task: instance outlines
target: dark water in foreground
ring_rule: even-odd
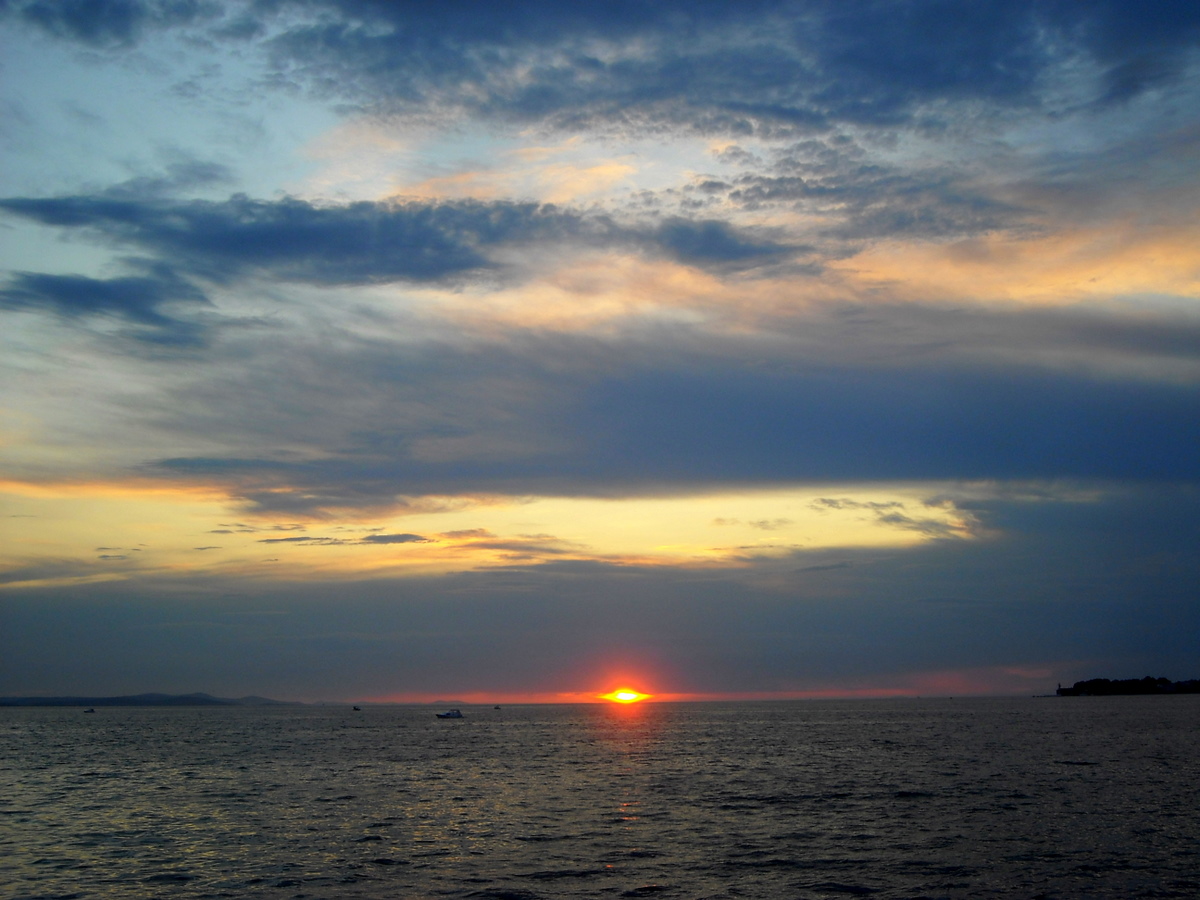
[[[1199,897],[1200,889],[1200,697],[828,702],[467,708],[464,721],[438,721],[429,708],[165,709],[0,709],[0,897],[536,898]]]

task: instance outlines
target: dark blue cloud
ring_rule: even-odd
[[[56,198],[12,198],[0,200],[0,209],[51,226],[80,229],[101,240],[155,253],[168,265],[222,284],[251,273],[319,284],[361,284],[402,280],[438,281],[496,269],[487,252],[502,246],[516,246],[539,242],[572,241],[601,246],[649,247],[693,265],[719,267],[781,257],[790,251],[786,246],[750,236],[725,222],[673,219],[659,226],[619,225],[608,218],[535,203],[460,201],[440,203],[358,202],[340,205],[320,205],[292,198],[268,202],[237,195],[224,202],[143,199],[110,193]]]
[[[778,375],[741,371],[645,371],[589,387],[576,427],[596,436],[581,467],[615,476],[627,463],[649,482],[695,481],[774,482],[786,480],[1087,478],[1189,480],[1200,478],[1200,391],[1193,385],[1116,382],[1048,372],[949,367],[909,370],[824,368]]]
[[[433,280],[489,266],[479,247],[528,236],[534,232],[563,227],[558,216],[532,205],[463,203],[453,205],[357,203],[339,207],[322,207],[299,200],[257,201],[240,195],[219,203],[200,201],[172,203],[116,199],[105,195],[43,199],[11,199],[0,201],[0,209],[54,226],[86,229],[108,241],[133,245],[158,253],[182,268],[218,282],[257,272],[318,283],[365,283],[398,279]]]
[[[0,286],[0,309],[48,311],[68,319],[81,319],[91,317],[113,317],[139,327],[132,336],[145,342],[172,344],[195,344],[202,341],[204,329],[197,323],[184,317],[181,312],[209,305],[206,296],[191,283],[164,267],[140,266],[147,274],[107,279],[100,279],[84,276],[22,272],[14,273],[7,283]]]
[[[725,222],[714,220],[695,221],[675,217],[663,222],[653,233],[659,244],[673,257],[684,263],[701,266],[713,266],[761,263],[770,258],[779,258],[795,250],[763,238],[756,240]]]
[[[223,5],[209,0],[9,0],[7,7],[50,34],[100,48],[127,47],[136,43],[149,31],[190,25],[208,20],[220,14]]]
[[[421,108],[468,107],[471,113],[578,128],[593,125],[649,127],[678,126],[736,133],[771,128],[810,130],[838,120],[901,122],[910,111],[911,97],[922,86],[933,96],[945,95],[947,71],[961,92],[997,95],[998,70],[1026,86],[1037,74],[1036,60],[998,39],[981,59],[981,39],[974,37],[958,57],[958,44],[940,44],[939,71],[922,71],[929,59],[897,58],[886,90],[868,82],[879,75],[881,48],[905,19],[873,6],[856,10],[859,15],[837,16],[823,4],[780,3],[745,5],[678,3],[649,4],[601,3],[566,10],[562,4],[512,3],[471,9],[458,16],[440,6],[436,15],[418,13],[410,6],[350,2],[331,5],[341,15],[325,16],[276,36],[272,44],[281,73],[371,106],[416,111]],[[960,9],[954,18],[965,21],[957,36],[973,36],[971,13]],[[998,66],[989,58],[1002,48],[1006,57],[1018,56],[1022,65]],[[1026,39],[1017,47],[1036,47]]]
[[[105,190],[101,196],[105,198],[132,201],[145,201],[187,193],[200,189],[231,183],[235,180],[234,173],[228,166],[210,161],[186,157],[168,164],[161,174],[138,176],[112,186]]]
[[[864,240],[901,235],[907,239],[944,239],[1025,227],[1032,211],[997,197],[996,185],[979,184],[978,175],[966,172],[949,159],[923,164],[915,170],[889,164],[868,153],[860,144],[843,133],[795,142],[777,149],[768,161],[752,157],[736,145],[725,150],[722,156],[733,163],[741,160],[751,170],[723,181],[699,179],[684,190],[752,211],[781,206],[794,208],[822,222],[812,233],[826,241]]]
[[[1200,8],[1188,0],[1150,0],[1146,2],[1131,0],[1108,0],[1082,8],[1069,0],[1058,0],[1039,10],[1065,38],[1084,48],[1102,69],[1107,90],[1101,98],[1103,102],[1122,102],[1149,90],[1167,85],[1182,75],[1189,61],[1186,55],[1200,44]]]
[[[1105,0],[1084,4],[1063,0],[860,0],[774,0],[770,2],[606,2],[571,4],[538,0],[482,4],[460,1],[435,4],[365,0],[301,0],[222,4],[189,0],[72,0],[62,3],[17,1],[8,6],[51,34],[95,46],[127,46],[157,28],[200,28],[216,40],[266,40],[277,80],[304,83],[325,96],[376,109],[437,115],[452,107],[477,115],[577,129],[591,125],[617,129],[677,127],[729,133],[811,132],[842,123],[881,126],[942,127],[947,121],[946,102],[998,108],[1038,109],[1048,100],[1047,86],[1092,64],[1100,80],[1095,102],[1119,102],[1179,80],[1200,37],[1200,14],[1188,0]]]
[[[813,47],[819,55],[822,83],[814,99],[843,116],[884,122],[933,98],[989,100],[1006,103],[1028,103],[1034,95],[1038,79],[1054,61],[1039,33],[1037,6],[1008,0],[885,2],[874,1],[854,3],[825,2],[812,5],[822,12],[815,33],[803,19],[795,28],[796,45]]]
[[[9,284],[0,291],[0,303],[9,308],[25,308],[48,307],[64,315],[115,314],[147,325],[165,325],[175,321],[160,311],[159,307],[166,303],[181,301],[193,303],[206,302],[203,294],[187,282],[171,277],[136,277],[97,279],[83,276],[30,273],[17,273]]]
[[[473,112],[577,127],[602,123],[618,127],[671,125],[729,132],[821,129],[838,122],[881,125],[928,124],[939,118],[930,105],[947,100],[1038,107],[1047,78],[1082,57],[1094,60],[1109,85],[1104,97],[1128,96],[1179,77],[1187,48],[1196,46],[1196,9],[1184,3],[1141,4],[1117,2],[1095,4],[936,0],[846,3],[819,1],[746,4],[610,2],[577,7],[537,2],[472,6],[458,15],[440,5],[435,14],[406,5],[347,2],[324,5],[325,15],[278,35],[273,45],[281,70],[361,102],[407,107],[469,104]]]
[[[312,14],[312,23],[284,30],[272,43],[281,72],[363,103],[414,110],[424,106],[469,106],[472,112],[575,128],[598,123],[619,128],[677,126],[730,133],[815,130],[840,122],[892,126],[938,122],[934,104],[959,101],[1031,108],[1040,106],[1047,78],[1073,66],[1081,57],[1095,62],[1108,86],[1100,99],[1125,98],[1180,77],[1188,49],[1197,46],[1197,11],[1187,2],[1134,3],[1123,0],[1096,4],[937,0],[898,2],[635,3],[611,2],[582,5],[534,2],[425,8],[407,3],[346,2],[300,5]]]
[[[202,416],[204,434],[272,445],[283,439],[311,444],[321,458],[305,462],[249,457],[184,457],[158,461],[149,471],[222,485],[251,509],[285,515],[321,515],[340,508],[385,509],[409,496],[481,492],[582,495],[676,492],[815,481],[1092,479],[1151,483],[1200,480],[1200,390],[1194,384],[1092,376],[1020,365],[901,362],[855,366],[799,359],[746,361],[748,348],[716,341],[706,348],[665,334],[638,350],[565,337],[500,345],[360,346],[343,358],[323,360],[323,371],[349,373],[357,414],[341,420],[340,386],[316,395],[302,373],[283,368],[221,387],[214,396],[239,395],[248,414],[225,410]],[[1102,354],[1138,346],[1182,359],[1195,358],[1195,336],[1171,334],[1171,327],[1112,330],[1078,324],[1081,351]],[[475,451],[443,458],[420,449],[425,441],[462,440]],[[272,415],[264,426],[254,410],[302,403],[307,414],[293,423]],[[333,423],[328,438],[313,432],[310,416]],[[1035,315],[1023,327],[1032,334],[1047,326]],[[188,392],[190,416],[199,414],[200,397]],[[186,432],[193,424],[180,420],[171,427]],[[513,454],[512,443],[529,448]]]

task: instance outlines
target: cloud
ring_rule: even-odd
[[[110,199],[135,201],[166,197],[234,182],[235,174],[229,166],[211,161],[194,158],[176,151],[173,155],[180,157],[167,164],[163,173],[154,175],[141,175],[111,186],[103,191],[103,196]]]
[[[531,204],[386,204],[363,202],[340,206],[319,206],[302,200],[260,201],[237,195],[224,202],[155,203],[80,196],[52,199],[11,199],[0,201],[0,208],[48,225],[91,229],[111,241],[131,244],[159,253],[186,270],[221,283],[243,274],[256,273],[321,284],[359,284],[402,279],[433,280],[490,266],[479,247],[521,239],[539,231],[563,231],[575,222]]]
[[[1085,13],[1070,2],[902,2],[848,5],[824,0],[727,4],[605,2],[570,8],[543,0],[482,7],[475,4],[440,6],[436,12],[399,4],[332,2],[279,4],[291,17],[261,18],[276,77],[376,109],[420,115],[432,110],[547,124],[575,132],[587,127],[659,129],[669,127],[728,133],[813,132],[838,123],[877,126],[945,127],[947,102],[978,110],[982,101],[998,108],[1036,108],[1049,100],[1046,84],[1080,70],[1093,74],[1092,103],[1120,103],[1181,78],[1189,49],[1197,46],[1199,16],[1186,2],[1163,2],[1144,9],[1116,0],[1089,4]],[[92,32],[81,22],[73,33],[82,39]],[[145,6],[133,5],[142,21],[151,18]]]
[[[113,567],[81,555],[70,558],[44,558],[33,560],[7,560],[6,565],[0,572],[0,590],[7,591],[26,589],[40,590],[47,587],[84,584],[110,580],[123,577],[113,573]],[[95,559],[101,559],[99,553]]]
[[[733,177],[726,182],[701,181],[693,187],[744,210],[756,212],[784,208],[818,218],[821,222],[812,235],[828,241],[858,241],[900,236],[911,241],[959,238],[1004,229],[1028,233],[1034,210],[1000,197],[1006,186],[980,182],[977,175],[951,159],[888,164],[842,133],[788,144],[775,150],[769,163],[759,161],[753,171]],[[724,154],[737,151],[731,146]]]
[[[1051,14],[1063,31],[1076,35],[1102,69],[1106,89],[1101,100],[1110,103],[1124,102],[1147,91],[1162,87],[1180,76],[1189,63],[1187,52],[1200,44],[1200,11],[1185,0],[1162,0],[1142,6],[1114,0],[1108,0],[1096,9],[1097,14],[1079,18],[1077,10],[1068,1],[1051,5]]]
[[[146,275],[101,279],[78,275],[62,275],[28,272],[16,272],[0,290],[0,308],[30,310],[45,309],[68,319],[99,316],[113,316],[147,329],[140,334],[142,339],[156,342],[195,343],[200,339],[200,328],[194,323],[170,313],[170,308],[175,305],[184,307],[209,306],[205,295],[189,281],[162,267],[149,266]]]
[[[745,234],[741,234],[728,223],[714,220],[692,221],[679,218],[670,218],[655,229],[655,236],[663,248],[684,264],[720,266],[762,262],[766,258],[777,258],[795,250],[767,240],[754,240]]]
[[[760,530],[771,531],[777,530],[793,524],[793,520],[786,518],[777,518],[773,519],[756,520],[747,522],[750,527]]]
[[[819,129],[836,120],[897,122],[910,115],[916,101],[949,93],[1009,99],[1027,94],[1047,62],[1027,8],[1011,10],[992,5],[956,6],[952,13],[913,4],[855,8],[847,13],[826,4],[760,3],[727,8],[718,4],[600,4],[566,12],[552,4],[522,3],[486,11],[474,8],[447,31],[444,17],[429,18],[386,7],[342,6],[364,18],[298,26],[280,34],[271,41],[281,72],[393,109],[460,105],[473,114],[546,122],[573,129],[606,124],[652,128],[666,124],[718,131]],[[921,40],[896,40],[896,34],[921,36]],[[934,46],[925,32],[931,28],[939,35]]]
[[[782,245],[751,239],[726,222],[672,220],[656,227],[619,226],[610,219],[534,203],[460,201],[439,203],[371,202],[320,205],[292,197],[270,202],[237,195],[223,202],[138,200],[102,195],[53,198],[11,198],[0,200],[1,210],[51,226],[80,229],[102,241],[158,254],[164,265],[220,284],[254,274],[321,285],[357,285],[398,281],[439,281],[497,269],[487,251],[532,242],[578,241],[587,245],[635,247],[646,242],[687,263],[721,265],[783,255],[788,250]]]
[[[135,661],[138,677],[167,690],[196,681],[236,696],[253,686],[284,697],[335,699],[406,689],[414,692],[467,689],[485,682],[491,690],[588,689],[602,683],[613,666],[624,665],[675,691],[798,690],[853,683],[869,686],[931,670],[991,666],[1048,670],[1045,688],[1103,671],[1119,676],[1145,668],[1179,679],[1190,674],[1200,613],[1194,601],[1200,520],[1196,491],[1175,486],[1099,491],[1090,501],[991,497],[976,505],[1003,540],[935,542],[904,549],[793,553],[731,569],[669,569],[573,561],[468,571],[437,577],[253,584],[214,578],[202,597],[179,581],[7,590],[0,650],[8,666],[9,694],[28,684],[56,690],[89,675],[109,685]],[[279,610],[280,616],[242,616],[247,608]]]
[[[374,534],[366,536],[361,539],[360,543],[367,544],[390,544],[413,543],[428,543],[429,539],[417,534],[407,533],[396,533],[392,534]]]
[[[394,534],[371,534],[359,539],[350,539],[325,536],[313,536],[307,535],[278,538],[262,538],[256,539],[256,543],[277,544],[282,543],[301,544],[319,546],[368,545],[419,543],[429,543],[431,540],[420,535],[408,533],[396,533]]]
[[[574,555],[587,550],[586,545],[576,542],[562,539],[550,534],[524,534],[502,539],[485,529],[467,529],[443,534],[442,537],[453,540],[472,551],[487,550],[503,551],[501,558],[509,564],[517,562],[536,562],[547,557]]]
[[[213,17],[221,8],[217,3],[200,0],[23,0],[12,0],[6,5],[26,20],[54,36],[78,41],[86,45],[99,48],[122,48],[135,44],[149,32],[203,22]]]
[[[796,479],[1023,478],[1064,476],[1167,479],[1196,477],[1197,463],[1185,449],[1200,438],[1194,419],[1200,395],[1194,386],[1115,383],[1047,372],[946,367],[846,370],[831,366],[770,375],[741,370],[680,371],[646,370],[595,383],[585,391],[577,426],[586,429],[594,470],[619,469],[623,460],[637,460],[638,472],[649,482],[717,478],[731,482]]]
[[[443,538],[451,540],[482,539],[488,539],[496,537],[493,533],[486,529],[477,528],[445,532],[440,535]]]
[[[308,536],[306,535],[280,538],[256,539],[260,543],[310,543],[329,544],[344,543],[339,539],[322,536]]]
[[[578,7],[540,0],[491,5],[444,3],[435,10],[360,0],[285,0],[269,4],[188,0],[13,0],[8,12],[54,36],[98,48],[124,49],[165,29],[182,29],[195,37],[216,42],[257,42],[270,56],[270,77],[277,84],[304,84],[314,93],[378,111],[415,116],[458,114],[518,123],[538,123],[573,132],[596,127],[619,131],[677,128],[732,134],[814,133],[838,126],[947,128],[953,105],[978,118],[992,112],[1063,105],[1055,87],[1074,81],[1075,94],[1093,106],[1121,104],[1183,79],[1200,36],[1200,14],[1185,0],[1141,4],[1104,0],[1081,7],[1073,2],[913,0],[849,5],[828,0],[771,0],[736,4],[610,0]]]
[[[165,394],[159,413],[175,435],[229,436],[227,456],[182,456],[159,459],[145,471],[164,477],[220,486],[256,514],[320,516],[342,510],[402,510],[414,497],[483,494],[611,495],[668,492],[805,481],[1092,478],[1149,481],[1191,480],[1200,475],[1193,449],[1200,440],[1200,392],[1193,383],[1114,378],[1025,366],[936,362],[859,368],[797,360],[760,369],[741,365],[736,343],[714,342],[708,352],[660,341],[638,354],[621,345],[606,359],[594,340],[559,338],[535,345],[445,344],[428,354],[363,343],[321,360],[321,371],[345,373],[346,383],[329,382],[318,397],[279,360],[272,380],[261,381],[255,369],[218,386],[210,401],[186,387],[187,415]],[[476,436],[476,453],[446,460],[414,452],[423,434]],[[307,446],[310,459],[292,460],[239,454],[234,447],[278,445]],[[303,417],[262,419],[254,397],[262,390],[282,409],[303,398]],[[422,384],[421,404],[409,405],[410,384]],[[230,409],[221,397],[242,396],[240,407]],[[519,453],[509,435],[525,436]],[[328,419],[315,430],[312,416]],[[494,441],[508,450],[490,453]]]

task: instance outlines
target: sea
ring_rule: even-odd
[[[1142,697],[931,699],[598,705],[464,706],[462,720],[439,720],[431,707],[118,708],[0,708],[0,896],[7,898],[466,898],[489,900],[568,898],[1200,898],[1200,696]]]

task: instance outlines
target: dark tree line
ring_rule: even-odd
[[[1166,678],[1146,676],[1140,679],[1111,680],[1106,678],[1099,678],[1076,682],[1072,687],[1067,688],[1060,685],[1057,690],[1058,696],[1097,696],[1130,695],[1187,694],[1200,694],[1200,680],[1193,680],[1173,682]]]

